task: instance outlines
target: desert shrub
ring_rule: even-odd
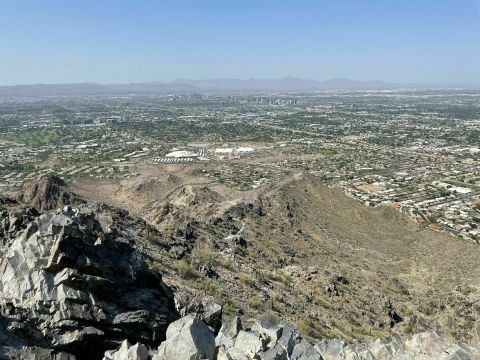
[[[264,302],[263,302],[261,298],[257,296],[254,296],[247,300],[247,305],[252,308],[255,309],[263,309]]]
[[[229,260],[225,259],[219,254],[209,249],[205,248],[196,248],[192,253],[192,258],[195,263],[210,266],[220,266],[228,269],[231,267],[231,263]]]
[[[164,270],[163,267],[160,262],[150,259],[147,258],[146,261],[146,263],[149,269],[159,272],[161,272]]]
[[[296,326],[301,335],[306,339],[312,339],[310,338],[315,337],[318,335],[315,330],[312,322],[308,317],[304,316],[302,317],[296,321]]]
[[[239,280],[246,285],[251,286],[252,286],[255,284],[255,280],[253,276],[249,274],[241,272],[237,274]]]
[[[236,313],[237,308],[233,300],[229,298],[226,298],[225,300],[224,298],[223,314],[227,317],[231,315]]]
[[[194,278],[196,279],[191,279],[186,282],[189,287],[204,291],[205,295],[209,295],[213,296],[216,300],[220,300],[223,301],[227,298],[223,291],[216,286],[210,281],[208,279],[200,278]]]
[[[216,265],[218,255],[213,251],[209,249],[203,248],[197,248],[193,250],[192,255],[192,259],[203,264],[208,265]]]
[[[190,264],[183,260],[181,260],[175,262],[172,267],[182,278],[187,279],[197,279],[199,276],[199,274]]]

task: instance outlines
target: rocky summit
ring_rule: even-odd
[[[0,264],[0,358],[16,358],[49,359],[55,356],[60,359],[66,358],[91,359],[100,358],[106,350],[114,348],[125,339],[157,347],[164,339],[168,324],[177,318],[172,293],[163,282],[160,274],[148,268],[141,253],[135,248],[133,239],[119,234],[90,208],[86,206],[75,209],[67,207],[60,211],[49,212],[39,215],[32,210],[26,209],[20,214],[3,213],[0,219],[2,242]]]
[[[151,266],[152,250],[141,234],[148,224],[133,220],[127,212],[101,205],[81,204],[74,208],[69,206],[41,213],[34,208],[9,199],[2,199],[0,209],[0,359],[39,359],[72,360],[76,359],[133,360],[337,360],[480,359],[480,345],[464,344],[431,330],[404,337],[394,333],[371,341],[350,341],[325,337],[313,338],[304,336],[299,325],[271,314],[264,314],[255,319],[245,315],[241,309],[237,309],[237,315],[224,312],[224,303],[213,297],[189,292],[192,282],[202,282],[198,276],[184,281],[186,286],[168,286],[157,269]],[[166,255],[161,261],[169,261]]]

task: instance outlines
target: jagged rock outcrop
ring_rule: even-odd
[[[11,239],[15,238],[20,230],[24,230],[39,214],[35,208],[27,207],[22,207],[19,203],[14,200],[0,197],[0,247],[7,243]]]
[[[376,340],[369,343],[356,343],[348,344],[339,339],[323,340],[312,343],[302,338],[293,325],[270,316],[266,316],[262,318],[249,328],[242,328],[240,318],[236,317],[223,325],[213,343],[213,333],[196,314],[190,314],[169,325],[167,332],[167,340],[160,345],[158,351],[152,350],[146,359],[161,360],[198,360],[202,359],[219,360],[373,360],[476,360],[480,359],[480,345],[469,345],[454,343],[446,338],[431,332],[416,334],[404,342],[398,337],[394,335]],[[138,359],[133,357],[128,357],[127,352],[131,345],[124,343],[115,354],[124,354],[123,357],[116,357],[115,360],[123,360]],[[106,354],[105,360],[114,359],[107,356],[110,352]]]
[[[3,237],[3,244],[0,248],[0,357],[47,359],[60,356],[74,355],[79,359],[98,359],[109,349],[115,349],[123,339],[156,347],[164,340],[167,325],[177,317],[171,291],[162,281],[161,275],[148,268],[141,253],[136,249],[134,239],[128,236],[128,232],[120,232],[88,206],[82,206],[77,209],[67,207],[57,212],[47,212],[25,225],[19,216],[9,217],[8,226],[1,226],[11,236]],[[20,225],[12,227],[11,222]]]
[[[158,349],[158,354],[152,359],[157,360],[213,360],[215,355],[215,337],[213,333],[203,321],[198,318],[192,313],[170,324],[167,330],[167,339],[162,343]]]
[[[26,187],[22,195],[22,201],[36,208],[37,210],[42,212],[59,208],[61,208],[66,205],[75,205],[84,204],[85,200],[75,193],[66,190],[66,183],[60,178],[56,176],[45,176],[37,179],[27,186]]]

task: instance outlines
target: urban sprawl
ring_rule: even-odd
[[[208,179],[242,190],[266,186],[288,171],[301,171],[310,174],[331,187],[337,187],[367,206],[388,206],[408,214],[412,220],[424,226],[475,242],[480,242],[480,92],[464,90],[346,92],[295,94],[198,94],[155,96],[93,96],[26,98],[0,98],[0,192],[14,194],[30,181],[41,175],[53,174],[72,182],[87,179],[118,179],[136,177],[144,168],[167,166],[193,166]]]

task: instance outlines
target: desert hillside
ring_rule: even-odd
[[[151,235],[152,265],[165,273],[166,281],[175,286],[213,295],[226,302],[226,311],[234,314],[238,309],[253,318],[267,311],[298,323],[308,337],[326,336],[343,338],[347,340],[374,338],[392,332],[404,335],[429,329],[434,329],[460,340],[477,341],[480,334],[477,301],[480,297],[480,249],[474,244],[419,226],[398,211],[385,207],[369,208],[346,196],[342,191],[326,187],[313,177],[300,173],[293,173],[258,189],[237,192],[218,184],[205,182],[201,177],[176,173],[174,177],[170,174],[145,179],[141,182],[112,184],[111,196],[103,199],[115,206],[125,198],[131,199],[130,210],[156,228],[159,234]],[[84,184],[79,184],[77,191],[88,197]]]

